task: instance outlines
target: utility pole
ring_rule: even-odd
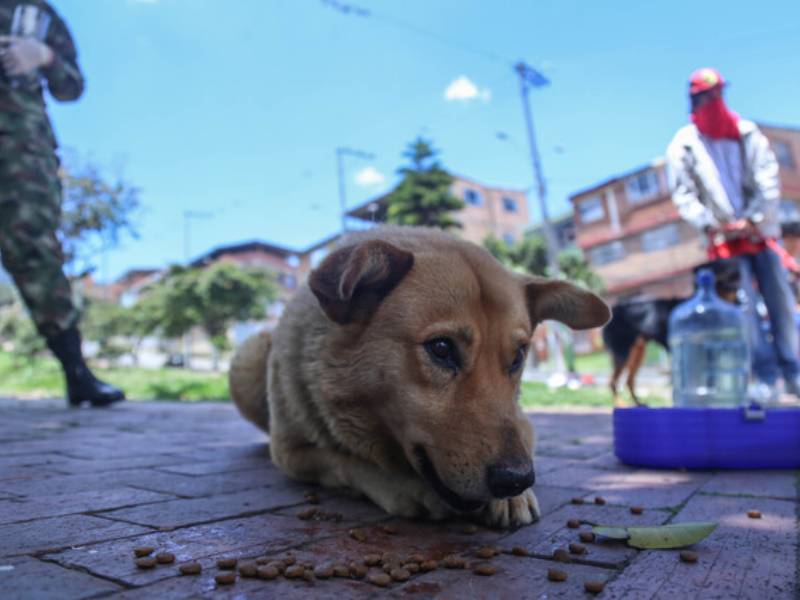
[[[549,84],[547,78],[537,70],[520,61],[514,67],[519,77],[521,96],[533,171],[539,206],[543,223],[543,228],[548,258],[548,264],[553,274],[557,273],[557,247],[550,220],[547,205],[547,190],[535,137],[535,133],[529,93],[531,87],[543,87]]]
[[[347,210],[346,205],[346,181],[344,169],[344,157],[349,156],[366,160],[373,160],[376,155],[363,151],[346,147],[336,147],[338,187],[341,216],[341,229],[343,236],[347,230],[346,214]]]

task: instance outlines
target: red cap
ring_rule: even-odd
[[[691,95],[707,91],[717,86],[725,86],[725,81],[717,69],[705,67],[695,70],[691,75],[689,81],[689,90]]]

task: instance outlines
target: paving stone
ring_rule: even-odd
[[[256,513],[291,505],[297,505],[304,502],[304,498],[297,488],[285,488],[281,486],[269,487],[230,494],[222,494],[206,498],[182,499],[104,512],[102,516],[134,523],[159,527],[176,527],[219,520]]]
[[[672,513],[656,510],[649,510],[640,516],[632,515],[627,508],[589,504],[578,505],[568,504],[548,515],[535,524],[518,530],[502,540],[502,545],[505,549],[520,545],[538,557],[549,557],[556,548],[564,548],[573,542],[583,543],[587,549],[587,555],[579,560],[611,567],[620,567],[632,557],[636,555],[637,551],[620,542],[612,541],[598,541],[591,543],[580,542],[579,531],[591,531],[590,526],[584,525],[579,529],[572,529],[566,526],[569,520],[574,519],[601,524],[626,526],[633,525],[657,525],[665,523],[670,517]]]
[[[60,600],[64,598],[78,599],[87,598],[120,590],[122,587],[113,583],[78,571],[66,569],[58,565],[29,557],[0,559],[0,595],[6,600],[26,599],[47,600]]]
[[[586,496],[586,490],[571,488],[556,487],[547,485],[540,485],[538,484],[534,486],[534,491],[539,503],[542,516],[546,515],[569,503],[573,497],[582,497]]]
[[[702,492],[721,494],[758,496],[780,498],[794,500],[798,500],[798,476],[796,472],[786,471],[733,471],[716,473],[701,489]]]
[[[334,513],[341,516],[341,523],[367,523],[382,520],[386,520],[389,516],[385,511],[366,498],[350,498],[343,493],[316,487],[307,486],[307,490],[314,491],[320,497],[320,504],[305,503],[304,493],[301,497],[304,504],[276,511],[278,514],[282,514],[296,518],[299,512],[312,508],[316,508],[327,513]]]
[[[771,552],[751,553],[733,548],[721,549],[709,543],[702,542],[691,549],[698,553],[698,562],[691,565],[679,561],[678,550],[644,551],[625,569],[624,574],[609,584],[602,596],[607,599],[619,599],[626,598],[671,600],[677,598],[696,598],[726,600],[731,598],[785,600],[797,598],[794,557],[788,554]]]
[[[492,559],[491,564],[498,569],[497,575],[489,577],[476,575],[468,571],[442,569],[418,576],[391,592],[390,597],[411,598],[435,598],[458,600],[466,598],[493,600],[499,598],[561,598],[570,599],[587,597],[583,581],[590,580],[606,581],[613,575],[613,571],[592,566],[573,564],[566,565],[552,561],[526,557],[503,556]],[[547,571],[552,568],[567,571],[568,577],[565,582],[553,582],[548,580]]]
[[[72,515],[46,519],[29,522],[0,525],[0,556],[18,555],[43,551],[54,548],[59,548],[124,537],[145,533],[152,530],[143,527],[84,515]]]
[[[49,495],[41,497],[32,497],[11,501],[0,502],[0,524],[13,523],[63,515],[105,510],[126,506],[138,505],[173,500],[174,496],[130,488],[120,487],[106,490],[99,490],[66,494]]]
[[[347,540],[347,526],[321,522],[305,522],[289,517],[273,515],[259,515],[250,517],[219,522],[171,531],[152,533],[133,538],[77,547],[46,555],[47,559],[68,567],[85,569],[92,573],[134,585],[143,585],[175,576],[178,564],[196,560],[203,565],[204,571],[214,567],[217,559],[224,557],[236,558],[261,556],[312,543],[316,545],[320,540],[334,536]],[[149,546],[174,553],[176,557],[175,565],[159,566],[152,570],[139,570],[134,563],[133,548],[141,546]]]

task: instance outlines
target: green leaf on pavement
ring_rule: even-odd
[[[595,534],[614,539],[625,540],[629,546],[642,549],[658,549],[677,548],[694,544],[704,539],[713,532],[718,524],[709,522],[671,524],[662,526],[642,527],[594,526],[593,530]]]

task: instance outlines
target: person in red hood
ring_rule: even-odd
[[[787,393],[800,397],[800,345],[793,315],[794,301],[786,268],[797,269],[797,265],[779,243],[781,234],[779,218],[780,193],[778,164],[766,138],[753,122],[741,118],[727,107],[723,95],[726,83],[721,74],[714,68],[701,68],[691,74],[689,82],[691,122],[678,131],[667,149],[667,167],[673,200],[683,218],[703,232],[708,240],[708,255],[710,259],[739,257],[742,286],[748,298],[747,310],[755,379],[773,389],[782,374]],[[772,334],[770,341],[765,334],[756,308],[760,302],[754,280],[768,310]]]

